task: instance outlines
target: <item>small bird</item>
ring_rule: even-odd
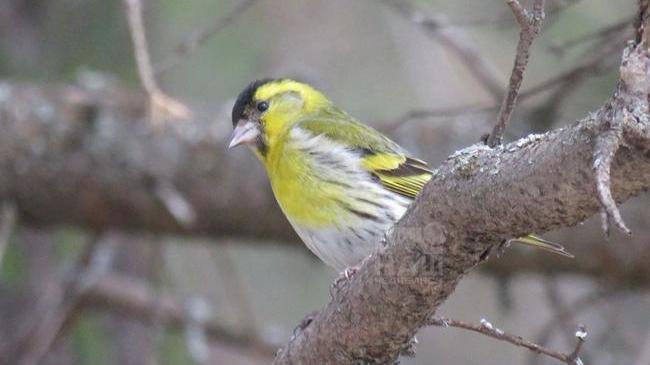
[[[411,156],[400,146],[376,130],[359,122],[333,104],[324,94],[307,84],[288,79],[265,79],[252,82],[239,94],[232,111],[233,130],[229,148],[244,144],[249,146],[265,168],[277,201],[293,228],[311,251],[328,265],[340,271],[353,267],[372,252],[387,232],[402,216],[408,207],[432,176],[432,171],[424,161]],[[571,256],[562,246],[531,235],[516,241],[566,256]]]

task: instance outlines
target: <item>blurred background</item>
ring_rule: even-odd
[[[154,75],[160,89],[187,107],[191,114],[187,121],[153,120],[138,74],[124,2],[96,0],[2,0],[0,12],[0,364],[267,364],[302,318],[325,305],[336,273],[322,264],[298,240],[275,205],[261,167],[246,149],[226,150],[226,140],[232,127],[229,115],[235,97],[248,82],[261,77],[294,77],[314,84],[349,113],[379,129],[434,166],[458,149],[474,144],[491,130],[512,66],[519,29],[504,1],[438,0],[399,1],[287,0],[144,0],[142,12]],[[648,196],[626,202],[621,213],[634,234],[630,238],[615,231],[607,242],[595,217],[578,226],[544,234],[578,256],[573,260],[516,246],[491,259],[463,280],[438,315],[477,323],[483,318],[502,329],[565,353],[574,349],[577,324],[586,324],[589,335],[581,353],[585,364],[650,364],[650,238]],[[631,36],[637,1],[577,0],[547,0],[544,30],[534,45],[519,104],[507,132],[507,141],[570,124],[598,109],[614,89],[622,48]],[[487,337],[451,328],[424,328],[418,336],[417,358],[404,358],[402,364],[553,364],[558,362]]]

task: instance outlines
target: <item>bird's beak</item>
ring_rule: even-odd
[[[238,122],[234,130],[233,130],[228,148],[230,149],[239,145],[244,144],[251,144],[255,142],[260,133],[259,129],[255,123],[245,119],[238,120]]]

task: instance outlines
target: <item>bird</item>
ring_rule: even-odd
[[[386,136],[369,126],[360,122],[339,108],[320,91],[308,84],[290,79],[262,79],[251,82],[239,93],[232,110],[233,129],[228,148],[245,145],[255,154],[265,169],[274,195],[282,211],[298,235],[309,249],[326,264],[340,272],[354,267],[371,254],[394,224],[400,219],[434,173],[426,162],[413,156]],[[558,244],[529,234],[515,241],[566,256],[573,256]]]

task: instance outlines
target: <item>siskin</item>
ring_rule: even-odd
[[[397,144],[374,129],[359,122],[337,107],[320,92],[306,84],[287,79],[266,79],[252,82],[240,93],[232,110],[233,131],[229,148],[244,144],[250,147],[266,169],[275,197],[292,226],[310,250],[328,265],[340,271],[355,265],[370,254],[386,233],[402,216],[407,208],[431,177],[432,172],[425,162],[411,156]],[[571,256],[562,246],[531,235],[515,241],[567,256]]]

